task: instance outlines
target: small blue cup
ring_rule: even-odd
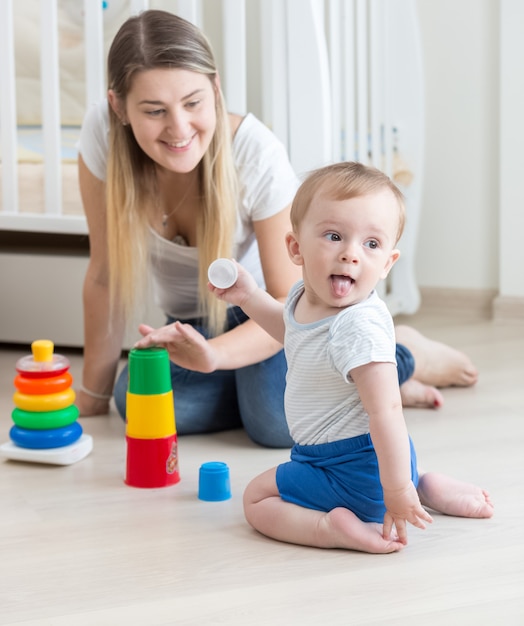
[[[223,501],[231,498],[230,476],[229,469],[226,463],[220,462],[208,462],[201,465],[199,473],[199,482],[198,499],[205,501]]]

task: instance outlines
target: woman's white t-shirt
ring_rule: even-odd
[[[254,222],[268,218],[278,213],[291,202],[299,185],[299,181],[290,163],[284,146],[271,131],[252,114],[248,114],[242,121],[235,134],[232,146],[233,158],[237,171],[239,186],[239,197],[237,207],[237,225],[232,254],[255,278],[260,286],[265,287],[258,249],[253,227]],[[151,252],[153,287],[156,304],[167,314],[174,318],[185,319],[199,316],[198,286],[198,248],[181,245],[165,239],[151,229]],[[108,103],[104,100],[90,108],[85,117],[78,145],[79,152],[87,168],[100,180],[106,180],[109,126]]]

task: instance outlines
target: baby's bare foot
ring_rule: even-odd
[[[470,386],[477,383],[479,373],[467,355],[445,344],[427,338],[412,327],[400,325],[395,328],[397,342],[407,347],[413,355],[415,360],[415,371],[413,377],[422,383],[438,387],[461,386]]]
[[[417,490],[422,504],[436,511],[453,516],[473,518],[490,518],[494,512],[494,507],[490,499],[488,492],[475,485],[463,482],[439,473],[430,472],[423,474],[420,478]]]
[[[333,538],[333,548],[341,548],[377,554],[384,554],[399,551],[405,546],[396,539],[384,539],[382,535],[382,525],[373,523],[366,523],[361,520],[351,511],[343,507],[339,507],[332,510],[324,516],[321,523],[325,528],[320,529],[322,534],[326,533]]]
[[[439,408],[443,405],[444,399],[439,390],[434,387],[426,385],[413,378],[411,378],[400,386],[400,390],[402,402],[403,407]]]

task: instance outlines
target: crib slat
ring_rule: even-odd
[[[130,15],[135,15],[149,8],[149,0],[129,0]]]
[[[383,2],[381,9],[383,14],[382,25],[382,36],[385,53],[384,51],[382,66],[382,79],[385,86],[386,95],[384,99],[383,122],[383,148],[384,158],[382,169],[387,175],[391,177],[393,173],[393,153],[394,147],[393,136],[392,101],[394,89],[402,88],[398,85],[393,86],[393,69],[390,63],[391,37],[390,33],[392,26],[390,15],[391,8],[388,2]],[[399,5],[396,9],[397,11],[405,2]]]
[[[343,72],[344,78],[343,83],[344,87],[343,94],[343,106],[344,114],[343,118],[344,140],[344,158],[348,160],[354,160],[358,157],[356,148],[357,136],[355,94],[356,75],[355,68],[356,61],[355,44],[355,11],[354,0],[346,0],[342,6],[342,15],[341,19],[342,29],[342,36]]]
[[[181,17],[200,27],[202,24],[202,5],[201,0],[177,0],[176,7],[176,13]]]
[[[43,141],[45,187],[45,201],[44,205],[46,214],[60,214],[62,210],[62,195],[61,182],[62,178],[61,155],[61,142],[60,129],[61,125],[58,50],[58,23],[57,6],[55,0],[41,0],[41,57]]]
[[[331,160],[332,152],[332,130],[329,66],[324,30],[324,6],[322,1],[312,0],[287,0],[288,18],[287,23],[289,95],[289,150],[292,165],[299,174],[323,165]],[[316,132],[308,132],[313,124]],[[310,85],[316,85],[313,90]]]
[[[287,87],[288,83],[287,60],[287,52],[285,43],[286,23],[286,13],[284,3],[280,0],[266,0],[260,5],[261,17],[261,47],[264,52],[261,56],[262,78],[262,91],[261,98],[262,116],[264,123],[268,125],[288,149]]]
[[[0,57],[1,61],[0,66],[0,135],[1,145],[3,213],[17,213],[19,204],[18,191],[17,135],[16,95],[15,82],[13,19],[13,9],[12,0],[4,0],[0,5]]]
[[[222,4],[223,20],[223,33],[224,41],[223,45],[224,63],[225,95],[229,110],[241,115],[245,115],[247,111],[247,75],[246,68],[247,64],[246,57],[246,13],[245,0],[223,0]]]
[[[333,144],[332,155],[332,160],[336,162],[344,159],[344,148],[342,132],[343,126],[342,104],[343,102],[343,88],[344,82],[343,78],[342,55],[342,46],[341,27],[342,9],[340,0],[332,0],[329,2],[328,25],[329,59],[331,74],[332,139]]]
[[[370,0],[369,25],[369,102],[370,128],[370,163],[379,169],[383,168],[382,137],[382,126],[381,121],[384,110],[384,101],[386,97],[384,78],[382,71],[384,60],[382,44],[383,40],[382,18],[383,14],[383,2],[379,0]]]
[[[85,53],[86,97],[86,108],[101,100],[105,96],[104,59],[103,18],[103,13],[102,2],[94,2],[91,0],[84,0],[84,31]]]
[[[355,83],[357,103],[357,160],[367,164],[368,161],[368,135],[369,131],[368,114],[368,56],[367,52],[368,48],[367,25],[367,0],[357,0],[356,7],[356,32],[355,30],[356,44],[357,74]]]

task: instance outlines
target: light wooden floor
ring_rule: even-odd
[[[523,625],[524,615],[524,325],[498,324],[465,317],[453,322],[448,318],[419,314],[414,324],[427,334],[468,351],[482,372],[476,388],[445,390],[446,406],[439,411],[406,410],[406,418],[423,466],[479,483],[491,492],[497,511],[492,520],[468,520],[436,516],[429,530],[410,529],[410,545],[399,554],[377,556],[336,550],[325,551],[277,543],[256,534],[244,521],[241,505],[242,490],[253,475],[288,458],[288,451],[262,449],[250,443],[241,431],[181,439],[179,447],[182,481],[176,486],[158,490],[138,490],[123,483],[125,458],[124,424],[113,412],[109,417],[81,420],[85,431],[94,437],[94,450],[88,458],[68,468],[0,461],[0,623],[46,626],[183,624],[360,625],[374,624]],[[197,499],[198,470],[201,463],[214,459],[229,463],[234,498],[223,503],[204,503]],[[10,424],[12,381],[16,359],[30,350],[0,350],[0,443],[7,441]],[[79,378],[81,360],[73,356],[72,374]]]

